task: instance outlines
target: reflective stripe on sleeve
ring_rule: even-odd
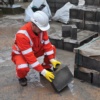
[[[20,50],[16,44],[15,43],[15,47],[16,47],[19,52]]]
[[[15,54],[20,54],[18,51],[12,50]]]
[[[52,49],[51,51],[43,53],[45,54],[43,55],[50,55],[54,53]]]
[[[46,41],[44,41],[44,44],[48,44],[50,42],[49,39]]]
[[[48,65],[52,67],[52,64],[47,64],[44,62],[43,61],[43,65]]]
[[[29,35],[28,36],[28,32],[25,30],[20,30],[16,33],[21,33],[26,35],[29,39],[30,41],[30,45],[33,46],[33,43]]]
[[[29,48],[29,49],[22,51],[23,56],[24,55],[29,53],[32,52],[32,48]]]
[[[19,68],[17,69],[24,68],[28,67],[28,64],[23,64],[16,66]]]
[[[39,65],[39,62],[37,60],[35,63],[31,64],[32,68],[37,67],[35,66]]]

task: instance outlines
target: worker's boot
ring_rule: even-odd
[[[20,78],[19,80],[19,84],[22,86],[27,86],[27,79],[25,78]]]

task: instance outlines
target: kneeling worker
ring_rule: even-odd
[[[16,34],[15,39],[14,46],[13,44],[12,51],[12,60],[16,65],[16,77],[18,78],[19,82],[20,85],[25,86],[27,85],[27,81],[26,76],[30,69],[29,66],[30,63],[31,67],[37,71],[39,71],[45,78],[51,82],[53,81],[50,79],[54,79],[54,76],[52,72],[47,69],[50,69],[53,64],[54,69],[56,66],[56,64],[62,64],[59,61],[55,60],[55,54],[56,50],[54,46],[50,43],[47,33],[47,30],[50,28],[48,16],[43,12],[41,11],[36,11],[31,18],[31,22],[30,22],[26,24],[22,27],[19,30]],[[37,59],[37,57],[43,56],[41,55],[44,55],[44,62],[40,65]]]

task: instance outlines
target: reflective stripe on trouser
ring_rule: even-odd
[[[17,78],[24,78],[26,76],[30,69],[28,66],[27,62],[26,61],[22,55],[15,55],[12,60],[13,60],[13,61],[16,65],[16,74],[15,74]]]

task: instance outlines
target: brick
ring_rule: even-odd
[[[73,80],[73,76],[71,72],[67,66],[65,65],[58,65],[58,69],[54,72],[55,78],[56,79],[52,80],[52,84],[54,88],[57,92],[59,92],[65,88],[67,86],[68,86],[69,83]]]

